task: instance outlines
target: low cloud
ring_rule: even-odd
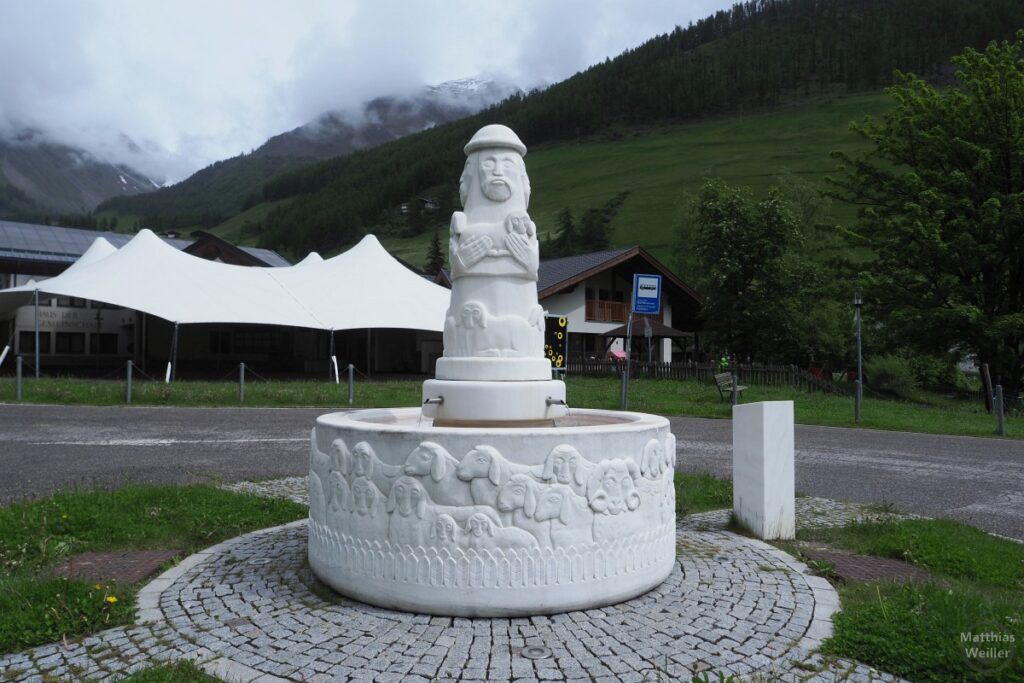
[[[308,1],[304,2],[180,0],[172,3],[36,0],[0,3],[0,138],[31,129],[47,140],[83,148],[98,158],[130,165],[158,179],[174,182],[214,161],[252,150],[271,136],[303,124],[330,110],[350,109],[375,96],[409,93],[426,84],[487,73],[526,89],[559,81],[590,65],[727,5],[723,2],[668,2],[623,3],[611,0],[500,3],[423,1]]]

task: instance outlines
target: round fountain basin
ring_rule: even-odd
[[[675,561],[674,439],[665,418],[639,413],[576,409],[545,427],[436,427],[416,408],[327,414],[318,418],[311,438],[309,562],[317,577],[335,590],[354,599],[389,608],[453,616],[515,616],[556,613],[613,604],[646,592],[666,579]]]

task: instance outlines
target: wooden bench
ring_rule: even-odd
[[[714,377],[715,383],[722,399],[723,400],[731,400],[733,385],[733,377],[732,373],[726,372],[715,374]],[[739,399],[741,393],[748,387],[741,385],[736,386],[737,399]]]

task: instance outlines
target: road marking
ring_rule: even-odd
[[[144,439],[115,439],[91,441],[41,441],[23,442],[29,445],[48,446],[140,446],[144,447],[159,446],[169,446],[181,444],[249,443],[286,442],[309,442],[308,436],[301,438],[249,438],[227,439],[168,439],[164,438]]]

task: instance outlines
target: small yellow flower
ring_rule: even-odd
[[[106,597],[105,600],[108,604],[114,604],[118,602],[118,600],[115,596],[111,595]]]
[[[102,586],[99,584],[95,584],[94,586],[95,590],[102,590]]]
[[[65,520],[69,519],[69,515],[67,513],[63,513],[62,515],[62,519]]]

